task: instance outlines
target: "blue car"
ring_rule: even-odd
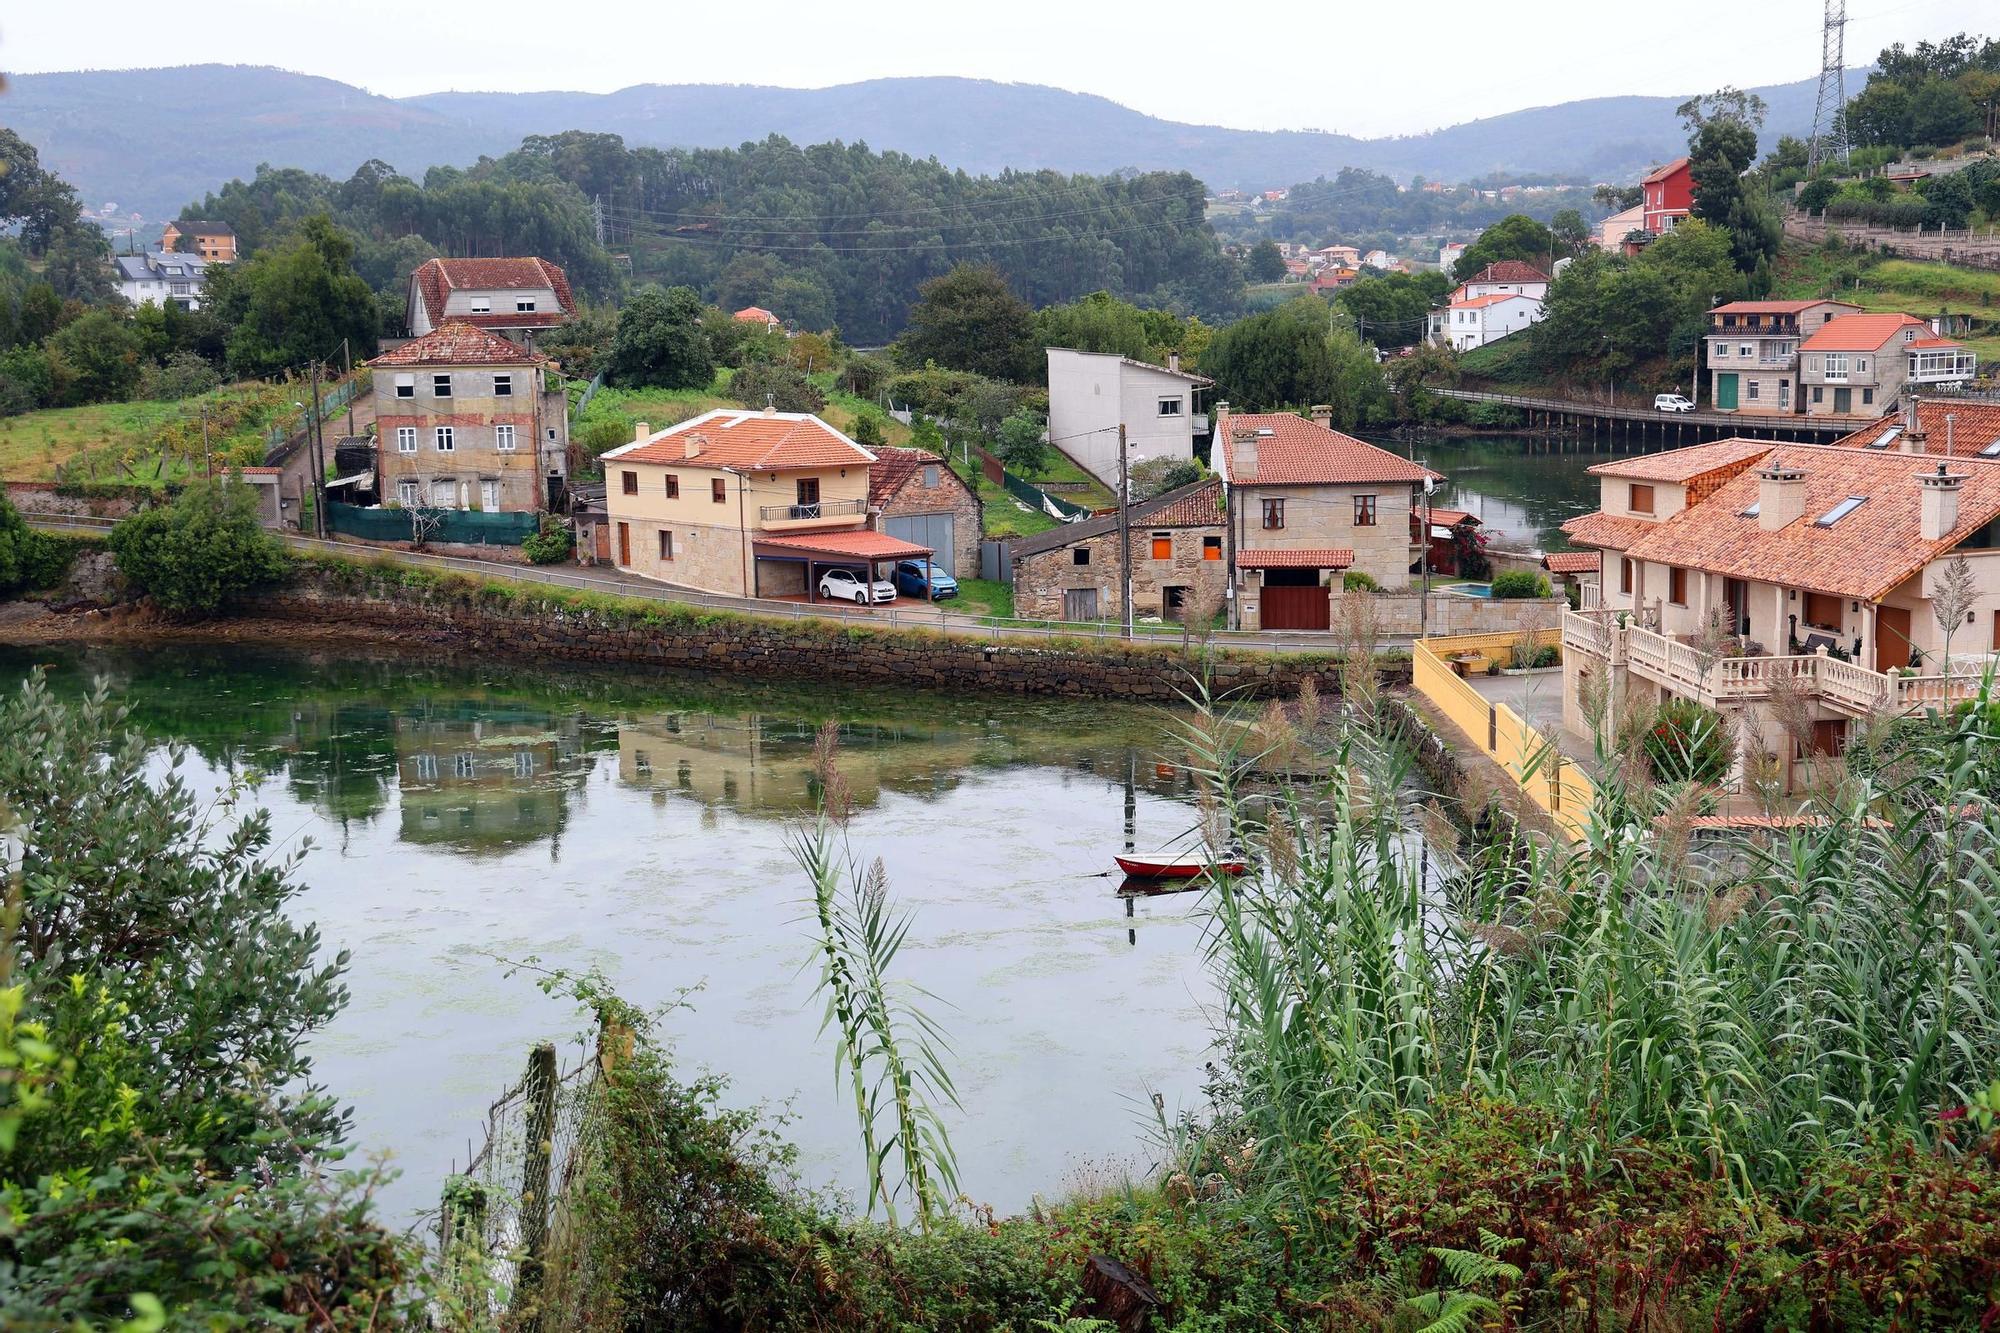
[[[893,572],[893,581],[898,591],[907,596],[939,601],[957,596],[959,591],[955,578],[940,567],[933,565],[928,567],[921,561],[904,560],[897,563]]]

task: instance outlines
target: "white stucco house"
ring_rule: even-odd
[[[1119,477],[1118,426],[1126,426],[1129,463],[1161,458],[1193,459],[1195,436],[1207,434],[1207,414],[1197,395],[1212,386],[1212,380],[1180,369],[1176,355],[1166,367],[1134,360],[1114,353],[1094,353],[1051,347],[1046,351],[1050,397],[1049,430],[1051,442],[1086,470],[1115,489]]]
[[[152,251],[138,255],[120,255],[113,258],[115,284],[120,296],[134,307],[150,302],[163,308],[170,300],[188,310],[199,310],[208,262],[194,255],[171,252]]]
[[[1483,346],[1529,326],[1541,318],[1543,306],[1539,299],[1516,293],[1495,293],[1453,301],[1449,306],[1434,314],[1433,329],[1438,341],[1444,342],[1461,352]]]

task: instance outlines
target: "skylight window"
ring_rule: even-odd
[[[1816,527],[1832,527],[1864,503],[1867,497],[1857,496],[1848,496],[1814,521]]]
[[[1902,433],[1904,427],[1897,425],[1889,428],[1876,440],[1870,443],[1867,447],[1871,449],[1883,449],[1895,441]]]
[[[1979,451],[1981,457],[2000,457],[2000,437],[1997,438]]]
[[[1746,518],[1754,518],[1759,516],[1761,508],[1761,501],[1753,501],[1748,507],[1740,511],[1740,516]]]

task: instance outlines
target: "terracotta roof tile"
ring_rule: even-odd
[[[1625,549],[1634,558],[1864,600],[1875,601],[2000,514],[2000,463],[1959,459],[1958,470],[1968,475],[1959,494],[1959,524],[1940,541],[1925,541],[1920,537],[1921,489],[1916,477],[1937,467],[1938,458],[1828,446],[1775,445],[1769,459],[1804,473],[1805,499],[1802,516],[1776,531],[1765,531],[1757,518],[1742,514],[1760,497],[1760,480],[1754,472],[1736,476],[1706,500],[1657,525]],[[1865,497],[1865,502],[1829,527],[1815,521],[1847,497]]]
[[[1918,421],[1927,435],[1926,452],[1936,455],[1977,456],[1985,449],[2000,443],[2000,404],[1959,399],[1919,399],[1916,406]],[[1903,429],[1906,417],[1898,414],[1885,417],[1834,443],[1841,446],[1862,447],[1870,445],[1890,429]]]
[[[1713,308],[1709,313],[1714,314],[1790,314],[1795,315],[1822,304],[1837,304],[1858,312],[1860,307],[1846,302],[1832,301],[1827,298],[1816,298],[1809,300],[1790,300],[1768,301],[1746,300],[1732,301]]]
[[[754,540],[757,547],[774,547],[808,553],[860,559],[903,559],[933,554],[933,549],[892,537],[885,533],[867,529],[807,534],[770,536],[758,535]]]
[[[1507,301],[1516,300],[1538,301],[1540,299],[1521,292],[1501,292],[1488,294],[1477,297],[1452,301],[1451,308],[1457,310],[1482,308]]]
[[[966,485],[949,467],[945,459],[920,449],[883,446],[872,449],[876,461],[870,467],[870,489],[869,502],[872,507],[879,507],[890,501],[922,467],[935,465],[940,468],[940,484]]]
[[[1167,492],[1131,506],[1128,520],[1135,532],[1142,528],[1222,528],[1220,505],[1221,490],[1220,481],[1211,479]],[[1016,559],[1066,547],[1116,530],[1119,518],[1115,512],[1067,524],[1047,532],[1015,540],[1010,547],[1012,557]]]
[[[1489,264],[1478,273],[1465,280],[1468,284],[1522,282],[1549,282],[1551,277],[1533,265],[1519,259],[1509,259]]]
[[[1685,483],[1713,472],[1729,469],[1740,471],[1749,467],[1775,447],[1772,442],[1738,438],[1718,441],[1629,458],[1616,459],[1589,467],[1588,472],[1593,475],[1677,483]]]
[[[1169,504],[1146,515],[1144,521],[1151,527],[1193,527],[1216,526],[1221,524],[1221,487],[1218,481],[1210,480],[1190,488],[1182,488],[1172,494],[1178,497]]]
[[[1225,466],[1221,471],[1236,485],[1293,485],[1387,483],[1417,483],[1429,478],[1443,480],[1442,476],[1388,451],[1301,417],[1285,413],[1229,414],[1216,425],[1216,436],[1222,441]],[[1237,476],[1235,433],[1240,430],[1258,431],[1255,475]]]
[[[608,451],[603,459],[721,469],[742,472],[775,471],[871,464],[875,456],[815,415],[716,409],[652,434],[649,438]],[[700,450],[691,458],[686,450],[691,438]]]
[[[1800,344],[1800,352],[1874,352],[1897,337],[1903,329],[1911,327],[1928,330],[1927,324],[1913,316],[1897,313],[1863,313],[1839,316],[1824,323],[1819,330]]]
[[[485,327],[551,327],[566,322],[575,310],[566,274],[560,266],[539,257],[510,258],[434,258],[425,262],[412,274],[432,324],[443,322],[448,294],[454,290],[549,288],[556,294],[558,311],[504,312],[451,317]]]
[[[1660,526],[1657,522],[1628,517],[1607,515],[1600,512],[1593,512],[1569,520],[1561,525],[1561,531],[1574,542],[1582,545],[1623,551]]]
[[[1601,567],[1602,553],[1598,551],[1583,551],[1579,552],[1553,552],[1545,554],[1542,564],[1551,572],[1561,574],[1598,573]]]
[[[1432,525],[1450,527],[1468,521],[1477,526],[1481,521],[1478,517],[1462,510],[1433,506],[1430,512]],[[1421,517],[1420,511],[1416,516]]]
[[[1909,342],[1904,346],[1914,349],[1962,348],[1965,344],[1953,339],[1938,337],[1920,337]]]
[[[1238,567],[1250,569],[1265,568],[1304,568],[1345,569],[1353,565],[1354,551],[1348,548],[1309,548],[1292,550],[1278,549],[1262,549],[1237,552],[1236,563]]]
[[[1672,160],[1657,168],[1642,177],[1641,184],[1657,183],[1671,176],[1688,165],[1689,160],[1685,155]]]
[[[417,339],[413,339],[366,362],[370,367],[386,367],[424,365],[538,365],[546,363],[546,358],[499,335],[460,321],[455,320]]]

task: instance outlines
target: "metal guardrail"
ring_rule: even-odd
[[[289,532],[278,534],[291,550],[530,584],[536,584],[786,620],[816,619],[993,639],[1121,639],[1117,621],[1071,622],[958,614],[928,602],[921,611],[897,605],[850,609],[838,604],[809,604],[733,597],[660,584],[593,575],[574,568],[522,565],[319,539]],[[1219,630],[1187,636],[1191,647],[1203,644],[1244,650],[1278,652],[1330,652],[1337,646],[1327,634]],[[56,530],[108,532],[117,520],[85,516],[24,514],[32,526]],[[1178,626],[1137,626],[1132,642],[1173,644],[1183,637]],[[1398,636],[1384,636],[1393,646],[1401,646]]]
[[[866,511],[865,499],[835,499],[806,504],[760,506],[760,517],[763,522],[811,520],[833,515],[859,515]]]
[[[1436,396],[1460,401],[1492,404],[1520,409],[1633,421],[1690,424],[1728,428],[1783,428],[1846,435],[1880,418],[1874,415],[1813,416],[1795,414],[1723,412],[1699,410],[1679,413],[1561,399],[1427,386],[1426,391]]]

